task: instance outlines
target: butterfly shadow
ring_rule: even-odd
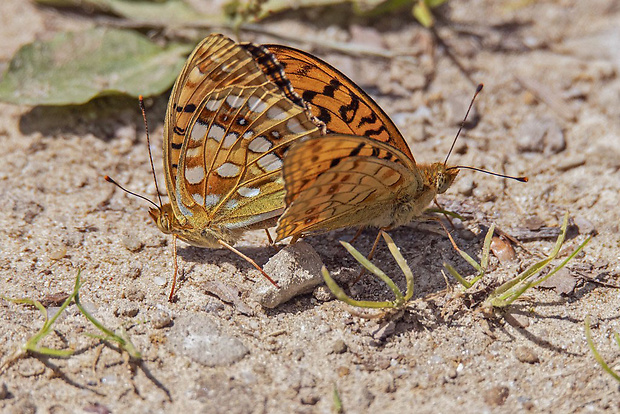
[[[136,128],[136,141],[145,141],[144,134],[144,125],[137,99],[125,96],[109,96],[94,99],[87,103],[82,105],[50,106],[37,106],[22,115],[19,121],[19,130],[25,135],[37,133],[47,136],[85,135],[90,134],[104,141],[110,141],[117,137],[118,131],[128,126]],[[165,117],[166,99],[161,96],[148,101],[147,115],[149,120],[161,122]]]

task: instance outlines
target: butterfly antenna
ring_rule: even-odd
[[[143,96],[139,94],[139,104],[140,108],[143,118],[145,128],[149,158],[150,163],[153,176],[156,188],[156,191],[160,207],[162,203],[155,171],[150,143],[150,138],[148,124],[146,116],[146,113]]]
[[[448,153],[444,162],[445,167],[449,158],[454,148],[456,142],[461,132],[464,127],[465,123],[472,108],[475,100],[478,95],[483,89],[483,83],[477,85],[476,91],[470,103],[464,118],[454,139],[451,147]]]
[[[529,181],[528,177],[524,176],[516,177],[518,176],[511,176],[493,172],[486,170],[474,167],[468,166],[455,166],[453,167],[447,168],[446,171],[456,169],[467,169],[476,171],[503,178],[517,180],[515,181],[523,182],[527,182]]]
[[[131,195],[135,196],[144,200],[152,204],[158,209],[160,209],[160,206],[159,206],[151,200],[141,195],[128,190],[119,184],[114,180],[110,177],[106,175],[104,178],[106,181],[112,183],[125,192]]]

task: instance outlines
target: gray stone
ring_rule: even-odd
[[[215,320],[207,315],[195,314],[177,319],[167,336],[168,340],[167,346],[171,352],[188,357],[192,360],[203,365],[212,367],[219,366],[228,366],[242,359],[249,351],[243,343],[238,339],[221,332]]]
[[[254,299],[263,306],[269,308],[274,308],[298,295],[310,292],[319,284],[323,282],[321,271],[323,264],[318,254],[308,243],[301,241],[284,248],[270,259],[263,268],[278,284],[278,289],[266,280],[260,281],[254,292]]]
[[[525,120],[521,125],[517,137],[518,141],[517,143],[518,149],[522,152],[536,152],[548,154],[555,154],[563,151],[566,147],[566,141],[562,129],[555,119],[550,117],[539,117],[532,115]]]

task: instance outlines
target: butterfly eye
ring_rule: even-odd
[[[436,179],[437,193],[440,194],[444,193],[448,188],[450,184],[447,182],[445,174],[441,172],[439,172],[436,177]]]

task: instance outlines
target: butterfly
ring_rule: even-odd
[[[164,172],[169,203],[149,209],[150,215],[162,233],[174,235],[175,277],[170,297],[173,297],[177,271],[176,256],[176,238],[195,246],[212,248],[223,246],[247,259],[275,284],[253,261],[232,247],[244,231],[256,229],[266,229],[275,225],[284,208],[284,190],[281,171],[285,151],[294,140],[321,136],[320,122],[313,117],[307,105],[289,83],[279,62],[266,48],[249,43],[239,44],[222,35],[214,34],[203,40],[190,55],[172,90],[167,109],[164,127],[163,154]]]
[[[297,92],[308,102],[316,117],[325,123],[328,134],[323,137],[311,137],[296,142],[287,153],[283,166],[286,195],[286,209],[278,221],[276,242],[288,237],[295,240],[303,235],[354,226],[364,227],[371,226],[386,230],[408,223],[421,214],[437,195],[445,192],[455,180],[460,168],[472,168],[459,166],[448,167],[445,163],[417,164],[403,136],[395,125],[373,99],[344,75],[328,64],[306,53],[283,47],[268,47],[285,67],[288,77]],[[318,80],[305,90],[307,76]],[[476,95],[481,91],[483,85],[479,85]],[[376,247],[378,236],[372,250]]]

